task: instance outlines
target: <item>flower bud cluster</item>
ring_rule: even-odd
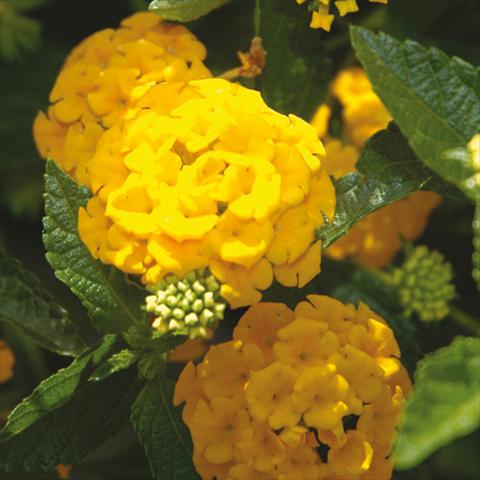
[[[146,311],[155,315],[151,326],[162,334],[172,331],[187,331],[191,339],[198,338],[210,338],[218,325],[219,321],[223,319],[224,312],[226,305],[220,294],[220,286],[214,276],[206,269],[191,272],[180,279],[174,275],[167,276],[158,283],[148,288],[155,294],[146,297]]]
[[[410,253],[401,268],[395,269],[391,276],[391,281],[397,288],[400,301],[404,307],[407,315],[415,313],[424,321],[440,321],[449,314],[449,303],[455,296],[455,288],[452,282],[453,278],[452,266],[444,260],[443,255],[436,251],[431,251],[425,246],[419,246]]]
[[[52,159],[65,171],[69,173],[80,183],[89,185],[86,164],[93,154],[97,143],[106,128],[111,127],[125,115],[129,108],[153,86],[165,81],[185,81],[212,76],[202,62],[206,56],[206,49],[186,27],[162,21],[161,17],[153,13],[141,12],[124,19],[118,29],[108,28],[95,33],[83,40],[68,56],[50,94],[50,105],[45,113],[40,111],[35,120],[33,129],[36,145],[42,157]]]
[[[313,118],[312,123],[325,144],[326,154],[324,165],[328,172],[337,179],[347,174],[355,171],[355,165],[366,140],[374,134],[388,126],[391,116],[373,90],[370,82],[362,69],[355,67],[341,71],[331,84],[332,93],[342,106],[342,117],[347,143],[330,137],[328,131],[331,110],[328,105],[321,105]],[[389,263],[401,248],[403,239],[412,241],[417,239],[425,229],[430,214],[440,201],[440,196],[430,192],[416,192],[411,195],[387,206],[369,215],[355,225],[346,236],[334,243],[327,251],[328,255],[336,259],[352,258],[369,267],[379,268]]]
[[[335,189],[322,163],[324,149],[311,126],[294,115],[286,116],[271,110],[257,92],[221,79],[206,79],[186,83],[167,82],[152,87],[130,111],[128,117],[105,132],[87,166],[90,188],[95,194],[79,213],[79,234],[93,256],[128,273],[139,274],[146,285],[156,284],[170,273],[182,277],[194,269],[208,267],[221,284],[221,294],[232,307],[249,305],[262,299],[260,291],[269,287],[274,279],[286,286],[302,286],[320,272],[321,242],[315,240],[315,230],[333,217],[335,206]]]
[[[254,305],[243,315],[234,331],[233,341],[212,346],[199,365],[187,364],[177,383],[174,400],[177,405],[184,402],[183,417],[193,436],[195,466],[202,478],[210,480],[283,479],[313,480],[346,478],[351,479],[390,479],[392,474],[391,446],[399,416],[404,404],[404,394],[410,390],[408,375],[399,360],[400,352],[392,331],[381,318],[363,304],[356,308],[328,297],[313,295],[297,305],[294,311],[279,303],[261,303]]]

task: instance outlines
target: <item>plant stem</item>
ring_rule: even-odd
[[[452,306],[450,309],[450,317],[455,323],[475,336],[480,337],[480,321],[469,314],[458,308]]]

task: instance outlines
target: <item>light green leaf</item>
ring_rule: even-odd
[[[480,425],[480,385],[478,376],[480,371],[480,339],[476,338],[457,337],[449,346],[440,349],[428,356],[418,364],[415,376],[414,390],[408,401],[394,451],[395,465],[397,469],[407,469],[417,465],[439,448],[458,438],[476,430]]]
[[[270,107],[284,114],[293,113],[309,121],[319,104],[325,100],[331,75],[331,62],[325,51],[324,44],[325,37],[323,33],[309,28],[303,10],[299,8],[293,0],[282,1],[281,7],[278,0],[257,0],[257,15],[256,22],[258,27],[256,34],[262,38],[263,46],[267,53],[265,69],[259,79],[262,94],[265,100]]]
[[[167,479],[172,480],[199,479],[192,462],[193,449],[189,431],[181,417],[182,406],[173,407],[173,398],[175,383],[164,376],[158,376],[146,385],[133,405],[131,420],[141,442],[145,449],[146,454],[154,478],[160,480]]]
[[[445,166],[442,172],[443,177],[457,186],[475,203],[480,202],[480,165],[476,165],[469,150],[465,146],[444,151],[441,157],[441,164]]]
[[[383,33],[376,34],[360,27],[351,27],[351,36],[352,44],[372,83],[374,89],[388,109],[415,152],[422,161],[441,176],[455,182],[457,186],[458,163],[444,157],[444,152],[455,147],[464,147],[478,130],[480,123],[480,71],[461,59],[448,56],[438,49],[425,47],[408,39],[403,43]]]
[[[59,371],[41,383],[34,392],[13,410],[4,429],[0,434],[0,471],[30,471],[49,470],[59,463],[66,464],[76,463],[83,459],[87,453],[97,447],[121,428],[140,389],[140,385],[135,369],[127,370],[111,376],[102,382],[88,382],[87,380],[93,369],[116,349],[116,336],[107,336],[99,348],[86,352],[68,367]]]
[[[153,11],[168,20],[174,20],[182,22],[187,22],[195,20],[209,13],[213,10],[229,2],[231,0],[153,0],[149,6],[149,10]]]
[[[49,293],[42,287],[38,278],[30,272],[18,261],[8,256],[4,251],[0,249],[0,320],[9,322],[19,327],[27,334],[36,340],[40,345],[59,354],[76,356],[86,347],[78,336],[76,326],[69,320],[67,312],[55,302]]]
[[[74,183],[72,179],[57,167],[53,161],[49,160],[46,165],[45,190],[44,244],[47,252],[46,256],[57,277],[67,285],[80,299],[87,310],[96,328],[103,332],[121,332],[135,324],[141,328],[145,323],[145,313],[142,309],[145,295],[142,288],[128,279],[126,275],[114,267],[105,265],[93,258],[79,236],[77,226],[77,217],[79,208],[85,205],[89,197],[87,188]]]
[[[369,214],[420,189],[431,190],[441,194],[462,195],[458,190],[442,181],[437,175],[419,161],[398,130],[391,124],[388,129],[381,131],[369,140],[361,154],[357,166],[360,173],[347,174],[335,183],[337,198],[336,212],[333,222],[325,225],[317,230],[317,238],[321,239],[325,248],[347,232],[356,223]]]

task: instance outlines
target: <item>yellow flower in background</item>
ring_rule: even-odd
[[[164,81],[190,80],[211,77],[210,73],[202,63],[206,56],[206,49],[187,28],[181,25],[164,22],[157,14],[143,12],[132,15],[123,21],[118,29],[109,28],[95,33],[81,42],[68,56],[50,94],[51,104],[46,113],[39,112],[33,126],[34,137],[40,155],[45,158],[51,158],[64,170],[72,175],[78,182],[88,184],[88,176],[85,170],[86,164],[93,154],[99,138],[106,128],[113,126],[128,110],[131,106],[153,86]]]
[[[0,384],[9,381],[13,376],[13,367],[15,363],[15,358],[11,350],[6,343],[2,340],[0,340]]]
[[[312,12],[310,27],[316,29],[320,28],[326,31],[330,31],[335,15],[331,9],[332,4],[334,4],[339,15],[342,17],[350,13],[358,12],[359,8],[356,0],[337,0],[333,1],[329,0],[309,0],[309,8]],[[389,0],[369,0],[370,2],[377,3],[387,4]],[[298,4],[302,4],[306,2],[306,0],[296,0]]]
[[[243,315],[234,331],[234,340],[210,348],[203,361],[197,366],[190,362],[179,377],[174,398],[175,405],[184,404],[183,417],[191,431],[194,444],[194,464],[202,478],[211,480],[250,479],[288,480],[306,479],[390,479],[392,471],[391,448],[399,418],[405,403],[404,395],[410,391],[411,385],[407,373],[399,360],[400,352],[392,331],[384,320],[362,303],[356,307],[325,296],[311,295],[292,310],[280,303],[257,303]],[[310,343],[329,346],[322,352],[309,347]],[[324,342],[324,338],[330,336],[336,341]],[[319,449],[327,455],[320,458]]]
[[[312,124],[325,145],[326,155],[322,163],[331,176],[337,179],[349,173],[355,172],[355,165],[366,140],[379,131],[387,127],[392,118],[374,91],[364,71],[357,66],[340,71],[331,84],[331,91],[342,107],[342,118],[346,141],[329,137],[328,128],[331,115],[331,108],[325,104],[320,105],[312,119]],[[336,241],[327,251],[328,255],[339,260],[352,258],[364,265],[374,268],[379,268],[389,263],[402,247],[402,240],[414,241],[423,233],[432,210],[440,203],[441,198],[432,192],[415,192],[409,196],[391,204],[369,215],[353,226],[346,236]]]
[[[260,291],[269,287],[274,279],[285,285],[301,287],[320,272],[321,243],[314,240],[314,231],[334,214],[335,200],[334,188],[322,164],[324,149],[311,126],[293,115],[287,117],[268,108],[258,92],[220,79],[209,79],[185,83],[165,83],[154,86],[128,112],[124,119],[105,132],[97,143],[95,152],[85,167],[93,197],[79,215],[79,233],[93,256],[128,273],[140,274],[145,285],[155,284],[169,274],[183,276],[192,270],[208,267],[221,283],[221,295],[234,307],[253,304],[261,299]]]

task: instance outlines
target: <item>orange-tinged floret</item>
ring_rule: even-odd
[[[292,310],[280,303],[257,303],[243,315],[234,331],[234,340],[214,346],[196,368],[191,362],[186,366],[177,383],[174,401],[176,405],[184,403],[183,417],[192,434],[194,446],[194,464],[201,478],[213,480],[248,479],[291,480],[390,479],[392,471],[391,449],[399,418],[405,403],[404,395],[411,389],[408,375],[400,361],[400,352],[392,331],[383,319],[362,303],[356,307],[325,296],[311,295]],[[337,340],[325,343],[323,339],[330,335]],[[323,348],[309,348],[309,344],[316,346],[319,341]],[[299,355],[286,354],[287,347]],[[330,349],[320,352],[327,344]]]

